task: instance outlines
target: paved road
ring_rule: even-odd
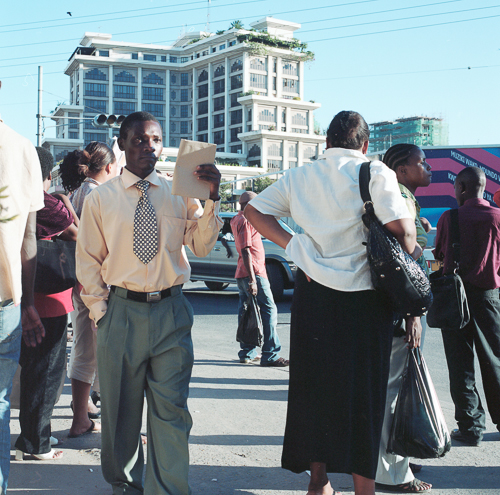
[[[210,293],[201,282],[185,285],[185,291],[195,310],[195,324],[193,330],[195,358],[189,405],[194,421],[191,437],[191,482],[193,494],[214,495],[238,494],[303,495],[308,481],[307,474],[295,475],[280,468],[281,447],[286,409],[288,374],[286,369],[261,368],[257,365],[241,365],[236,361],[238,347],[235,338],[238,297],[235,284],[219,293]],[[47,463],[32,461],[12,464],[10,493],[91,495],[112,493],[102,478],[99,463],[100,436],[96,434],[76,439],[66,439],[62,445],[65,455],[61,461]],[[488,420],[485,440],[479,448],[456,446],[442,459],[425,461],[420,477],[434,484],[432,492],[437,495],[500,495],[500,435]],[[425,343],[425,355],[449,428],[454,428],[453,408],[448,389],[447,370],[439,331],[429,328]],[[52,429],[61,439],[67,435],[71,417],[69,407],[70,389],[68,383],[56,409]],[[288,357],[291,291],[287,291],[284,301],[278,304],[279,313],[278,326],[284,357]],[[331,478],[336,489],[348,494],[353,493],[351,477],[334,474]],[[13,443],[18,433],[18,422],[12,419]]]

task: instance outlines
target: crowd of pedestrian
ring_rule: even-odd
[[[73,339],[68,375],[71,380],[73,419],[68,435],[72,438],[101,431],[101,469],[114,494],[188,495],[188,437],[193,422],[186,403],[194,358],[191,334],[193,311],[181,288],[191,278],[184,245],[201,258],[211,252],[221,228],[219,187],[221,176],[213,162],[198,166],[193,175],[208,188],[209,196],[203,206],[199,200],[172,194],[172,182],[157,173],[155,166],[163,148],[161,125],[152,114],[137,111],[123,121],[117,143],[127,163],[119,174],[114,153],[106,144],[94,142],[67,155],[59,168],[66,195],[48,193],[54,159],[46,149],[35,147],[0,121],[0,186],[2,190],[0,239],[0,494],[6,494],[10,462],[10,396],[14,373],[21,364],[20,436],[16,439],[16,459],[59,460],[62,456],[49,425],[66,364],[67,316],[71,312]],[[333,495],[328,473],[352,474],[356,495],[374,495],[376,487],[403,493],[426,493],[433,485],[415,478],[422,467],[386,450],[408,349],[424,346],[425,316],[395,315],[389,298],[374,287],[364,243],[367,237],[359,181],[360,168],[366,159],[370,132],[361,114],[345,110],[334,117],[327,131],[325,152],[311,164],[291,170],[259,195],[247,191],[239,197],[240,210],[230,223],[239,260],[235,275],[239,291],[239,320],[248,297],[255,297],[262,315],[263,348],[241,342],[238,361],[244,365],[258,360],[263,367],[290,367],[289,396],[281,467],[296,473],[311,471],[307,495]],[[450,230],[450,213],[445,211],[437,225],[435,256],[447,274],[460,269],[470,309],[470,321],[462,328],[441,328],[458,428],[450,436],[473,447],[481,443],[486,416],[474,382],[474,347],[479,358],[488,409],[494,424],[500,428],[500,210],[483,199],[486,182],[483,170],[470,166],[459,173],[455,181],[460,237],[460,266],[456,266]],[[428,276],[429,272],[424,255],[430,224],[421,214],[415,191],[431,184],[432,173],[423,150],[411,143],[392,146],[381,160],[371,160],[369,190],[377,218]],[[277,312],[266,271],[261,235],[281,246],[298,267],[291,312],[290,360],[284,359],[276,327]],[[74,287],[45,291],[46,279],[36,279],[37,240],[72,243],[75,249]],[[141,431],[144,396],[147,400],[147,466],[143,485],[144,455]],[[304,233],[294,235],[280,226],[278,217],[291,217]]]

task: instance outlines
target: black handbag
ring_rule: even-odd
[[[248,345],[261,347],[263,342],[263,325],[259,307],[255,296],[249,294],[249,296],[243,307],[243,313],[237,330],[236,341]]]
[[[458,216],[458,209],[450,210],[450,237],[452,244],[453,251],[454,271],[450,274],[444,274],[442,268],[436,272],[430,275],[430,280],[434,301],[432,306],[427,315],[427,322],[431,327],[442,328],[463,328],[470,320],[470,315],[463,281],[458,273],[460,258],[460,238]]]
[[[369,232],[366,247],[372,282],[376,290],[383,292],[388,296],[392,303],[394,311],[402,316],[423,316],[432,304],[432,295],[429,280],[426,274],[414,259],[404,251],[395,237],[381,223],[375,215],[374,208],[369,191],[370,173],[370,161],[362,164],[359,175],[360,190],[365,212],[362,217],[363,221]]]
[[[75,258],[76,242],[70,241],[65,241],[55,238],[52,240],[37,240],[37,264],[34,291],[38,293],[51,294],[62,292],[75,286],[76,284],[76,265]]]

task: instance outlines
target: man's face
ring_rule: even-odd
[[[463,184],[457,180],[456,179],[454,184],[455,196],[459,207],[463,205],[464,201],[464,198],[462,193],[463,189]]]
[[[152,172],[157,161],[163,149],[162,138],[162,131],[160,125],[154,121],[139,121],[134,123],[127,133],[126,139],[119,138],[118,143],[120,149],[125,152],[126,160],[126,168],[139,177],[144,178]]]
[[[248,204],[248,200],[247,202],[241,203],[240,204],[240,210],[243,211],[247,205]]]

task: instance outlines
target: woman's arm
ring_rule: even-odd
[[[285,250],[292,237],[292,235],[284,230],[279,224],[274,216],[263,214],[255,208],[249,204],[245,207],[244,214],[247,219],[260,234],[281,247]]]
[[[63,195],[65,194],[54,193],[53,196],[63,202],[65,206],[72,215],[74,221],[74,225],[78,228],[79,224],[79,220],[78,216],[77,216],[73,206],[68,197],[69,196]]]
[[[415,223],[413,219],[407,218],[391,221],[384,225],[396,238],[401,245],[404,251],[411,255],[415,259],[421,256],[422,251],[416,240],[417,239]]]

